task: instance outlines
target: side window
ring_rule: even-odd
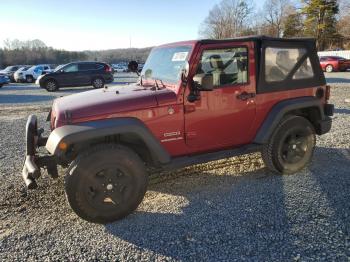
[[[98,69],[99,70],[103,68],[104,66],[101,64],[97,64],[97,63],[93,65],[93,69]]]
[[[76,64],[72,64],[70,65],[69,65],[64,68],[63,69],[64,72],[77,72],[78,70],[78,65]]]
[[[201,59],[197,69],[197,74],[201,74],[212,75],[213,77],[214,86],[217,87],[226,85],[243,84],[248,82],[248,61],[247,48],[243,47],[239,47],[235,48],[219,49],[207,50],[203,51]]]
[[[293,79],[305,79],[312,78],[314,75],[310,60],[308,57],[301,65],[294,75],[293,74]]]
[[[82,63],[84,64],[79,64],[79,71],[94,70],[96,67],[96,65],[94,64]]]
[[[41,73],[43,71],[43,67],[41,66],[37,66],[34,70],[35,73]]]
[[[306,49],[302,48],[285,48],[271,47],[267,47],[265,51],[265,74],[266,82],[276,82],[285,80],[289,74],[294,68],[295,66],[306,52]],[[299,68],[294,74],[292,78],[295,79],[302,79],[311,78],[314,76],[309,57],[302,64]]]

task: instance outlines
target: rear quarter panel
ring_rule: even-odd
[[[267,117],[273,106],[282,101],[294,98],[308,97],[316,95],[316,90],[319,88],[325,89],[325,86],[320,86],[320,87],[308,88],[292,90],[283,91],[260,94],[256,95],[256,101],[257,111],[256,120],[253,129],[256,134],[264,121]]]

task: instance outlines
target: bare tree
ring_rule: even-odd
[[[278,37],[281,37],[283,32],[283,23],[286,18],[290,12],[287,12],[290,10],[291,6],[289,0],[266,0],[264,6],[265,29],[267,34]]]
[[[248,18],[252,13],[253,8],[249,4],[247,0],[223,0],[218,4],[217,4],[210,10],[209,14],[202,24],[200,30],[200,35],[209,38],[220,39],[240,36],[249,31],[249,26],[247,22]]]

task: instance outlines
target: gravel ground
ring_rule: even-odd
[[[22,98],[11,103],[3,103],[3,94],[11,92],[8,87],[0,92],[0,175],[3,181],[0,185],[0,261],[69,260],[203,260],[307,261],[312,260],[335,261],[350,261],[350,255],[350,161],[350,104],[343,101],[350,96],[350,84],[332,88],[332,102],[336,107],[332,132],[319,138],[313,161],[307,169],[294,175],[286,176],[271,175],[265,168],[259,154],[254,154],[217,161],[184,169],[177,172],[152,175],[148,191],[144,200],[136,212],[122,220],[105,226],[88,223],[78,218],[67,204],[64,193],[63,178],[53,180],[44,175],[38,182],[39,189],[27,192],[20,177],[24,152],[24,138],[23,133],[27,116],[31,113],[37,114],[41,125],[49,129],[45,120],[50,103],[49,99],[25,105]]]

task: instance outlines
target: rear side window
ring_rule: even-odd
[[[277,40],[273,39],[271,40],[262,40],[261,43],[257,42],[256,49],[257,53],[256,57],[259,62],[257,93],[264,93],[316,87],[327,84],[320,64],[320,59],[317,55],[316,42],[312,39],[305,39],[301,40],[293,39],[286,39]]]
[[[303,58],[307,51],[303,48],[287,48],[267,47],[265,51],[265,76],[266,82],[273,82],[284,81],[288,77],[299,61]],[[300,66],[295,73],[293,73],[292,79],[304,79],[311,78],[314,76],[311,64],[308,57]]]
[[[238,48],[216,49],[208,50],[204,50],[197,70],[197,74],[201,74],[212,75],[213,77],[214,86],[218,87],[228,85],[243,84],[248,82],[248,67],[247,48],[243,47],[236,47]]]
[[[82,63],[84,64],[79,64],[79,70],[82,71],[90,70],[94,70],[98,68],[98,64],[92,63],[94,64],[90,63]]]

